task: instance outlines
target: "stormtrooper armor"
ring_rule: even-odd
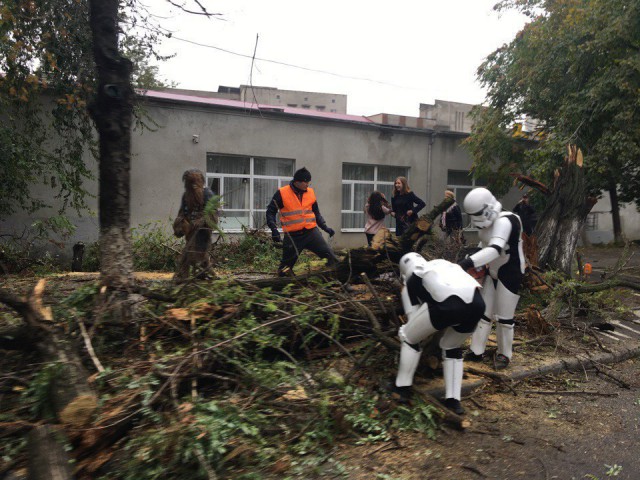
[[[483,357],[493,320],[497,321],[496,332],[498,346],[496,360],[496,366],[507,367],[512,355],[514,315],[519,299],[518,291],[521,285],[525,267],[521,236],[522,225],[519,217],[511,212],[502,211],[502,207],[488,189],[476,188],[467,195],[463,204],[465,212],[470,215],[472,224],[479,229],[479,234],[481,250],[460,262],[460,266],[465,269],[487,265],[489,270],[483,285],[482,296],[486,306],[486,310],[472,337],[470,359],[479,360]]]
[[[443,352],[443,372],[446,388],[446,401],[451,408],[459,413],[463,411],[460,405],[461,388],[463,371],[462,346],[464,342],[471,334],[485,309],[484,303],[479,292],[480,284],[457,265],[444,260],[427,261],[417,253],[409,253],[400,260],[400,271],[404,284],[401,295],[403,305],[408,322],[399,329],[399,337],[402,343],[401,347],[399,367],[395,383],[396,387],[411,387],[420,358],[421,352],[420,343],[438,331],[445,330],[440,342],[440,346]]]

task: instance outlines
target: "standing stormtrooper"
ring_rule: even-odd
[[[467,361],[482,361],[493,320],[496,320],[497,353],[494,359],[495,369],[503,369],[509,366],[513,351],[514,325],[514,315],[519,299],[518,291],[521,285],[525,269],[525,263],[521,236],[522,226],[520,219],[516,214],[502,210],[500,202],[486,188],[475,188],[465,198],[463,204],[464,211],[470,216],[472,225],[479,229],[479,234],[481,250],[458,263],[463,269],[478,268],[487,265],[489,270],[483,285],[482,296],[486,305],[486,310],[472,337],[470,351],[464,356]]]
[[[443,372],[446,393],[444,403],[446,407],[458,414],[465,413],[460,403],[463,372],[463,352],[462,345],[474,330],[485,309],[478,282],[457,265],[444,260],[427,261],[417,253],[408,253],[401,258],[399,268],[404,285],[401,292],[401,297],[407,321],[399,330],[401,345],[400,358],[397,376],[391,389],[404,401],[408,400],[411,394],[414,375],[420,359],[421,351],[420,343],[438,331],[445,330],[439,344],[443,354]]]

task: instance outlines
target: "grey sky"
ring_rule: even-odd
[[[172,30],[176,38],[164,42],[163,53],[177,53],[176,57],[160,65],[161,76],[179,83],[180,88],[217,91],[218,85],[234,86],[249,84],[287,89],[348,94],[348,113],[369,115],[381,112],[417,116],[419,103],[431,103],[436,99],[475,103],[483,102],[484,93],[475,79],[475,71],[485,57],[505,42],[509,42],[524,25],[525,18],[514,13],[498,14],[492,10],[495,0],[398,0],[394,2],[374,0],[325,0],[321,2],[305,2],[298,0],[218,0],[204,3],[211,11],[223,14],[220,20],[179,13],[175,8],[170,12],[158,2],[158,13],[168,17],[161,24]],[[333,73],[333,75],[299,69],[257,60],[251,70],[252,59],[189,43],[185,40],[228,50],[252,57],[257,35],[259,35],[256,57]],[[348,77],[366,78],[371,81],[353,79]]]

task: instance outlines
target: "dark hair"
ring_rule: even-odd
[[[371,217],[376,220],[381,220],[385,218],[385,213],[382,208],[383,205],[387,207],[390,206],[388,202],[384,197],[382,193],[378,191],[373,191],[369,197],[367,201],[368,205],[368,212]]]

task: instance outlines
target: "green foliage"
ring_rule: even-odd
[[[22,402],[29,407],[29,411],[34,419],[44,418],[49,419],[55,418],[55,413],[52,408],[51,395],[51,390],[55,381],[60,377],[63,366],[58,363],[50,363],[45,365],[31,381],[28,388],[23,393],[22,398]]]
[[[218,242],[212,248],[212,258],[216,265],[221,268],[232,270],[240,269],[249,267],[258,271],[274,271],[280,263],[281,251],[274,246],[269,236],[261,232],[246,232],[238,239],[233,239],[228,242]]]
[[[212,232],[217,232],[220,236],[224,237],[225,233],[219,225],[219,212],[223,205],[222,197],[218,195],[213,195],[209,200],[205,206],[204,211],[204,216],[205,222],[208,227],[212,229]]]
[[[353,426],[354,430],[365,435],[358,443],[364,443],[389,440],[392,430],[408,430],[422,433],[433,439],[437,428],[437,410],[432,406],[425,403],[417,398],[411,407],[399,406],[389,414],[383,415],[379,412],[376,406],[378,399],[369,392],[365,390],[347,386],[345,390],[345,407],[351,412],[345,415],[345,419]]]
[[[64,248],[65,242],[75,231],[75,226],[63,215],[56,215],[43,219],[36,220],[19,235],[13,235],[4,241],[0,242],[0,264],[6,273],[19,273],[28,269],[36,273],[48,273],[59,270],[60,265],[56,255],[48,250],[42,251],[43,245],[60,249]]]
[[[174,335],[167,333],[147,338],[145,348],[154,359],[153,368],[142,372],[139,365],[128,365],[109,375],[110,391],[129,391],[140,400],[134,408],[140,415],[138,425],[122,443],[122,463],[110,471],[108,479],[207,478],[205,464],[223,478],[338,478],[348,475],[344,467],[333,459],[336,440],[348,435],[357,434],[363,443],[389,439],[393,430],[415,430],[433,437],[437,418],[432,408],[417,401],[413,407],[379,412],[379,394],[346,384],[338,371],[328,372],[324,365],[303,361],[305,349],[324,348],[329,342],[318,330],[337,340],[339,318],[318,307],[317,288],[337,288],[330,283],[275,292],[268,289],[254,289],[240,283],[218,280],[208,283],[201,282],[181,291],[179,298],[165,313],[166,306],[147,305],[148,312],[139,311],[139,322],[149,320],[158,325],[157,318],[162,316],[164,325],[170,325],[172,314],[181,319]],[[204,377],[199,381],[197,397],[188,396],[187,382],[176,381],[154,405],[149,403],[167,379],[167,375],[185,360],[190,364],[194,343],[180,333],[191,315],[194,319],[193,336],[196,340],[203,371],[238,380],[229,383],[216,379],[210,382]],[[87,288],[66,301],[67,311],[81,312],[94,301],[95,289]],[[104,352],[121,348],[102,346],[97,334],[92,341]],[[121,335],[134,337],[138,332],[126,332]]]
[[[83,258],[83,270],[87,272],[96,272],[100,270],[100,253],[99,242],[93,242],[86,245]]]
[[[175,270],[178,253],[182,248],[182,242],[177,240],[169,231],[168,225],[164,222],[159,221],[141,225],[132,229],[132,244],[134,267],[135,271],[171,271]]]
[[[17,438],[9,437],[5,437],[1,443],[0,441],[0,458],[6,465],[10,464],[13,460],[26,451],[27,441],[26,436]]]
[[[468,143],[475,160],[476,172],[498,171],[494,180],[503,190],[508,184],[507,174],[516,171],[530,174],[541,181],[551,184],[553,172],[563,158],[567,143],[577,144],[584,153],[588,181],[592,192],[609,189],[617,184],[623,201],[640,199],[640,131],[637,127],[640,117],[638,90],[640,86],[640,65],[637,54],[637,46],[640,41],[640,3],[621,0],[595,1],[504,0],[495,7],[499,10],[517,9],[532,19],[511,42],[490,54],[478,70],[478,77],[482,85],[488,89],[487,99],[488,107],[476,109],[473,132]],[[513,135],[513,125],[526,119],[537,121],[537,129],[529,135]]]
[[[94,178],[92,168],[96,165],[86,161],[87,152],[96,153],[96,144],[87,106],[91,103],[96,85],[91,36],[88,19],[88,1],[44,0],[30,2],[7,0],[0,4],[0,110],[0,164],[4,173],[0,176],[0,220],[22,208],[30,213],[49,205],[42,197],[34,194],[37,189],[52,190],[60,201],[60,212],[70,208],[78,210],[86,209],[86,181]],[[150,58],[162,60],[153,47],[165,33],[160,31],[156,19],[150,16],[144,7],[134,1],[122,2],[120,19],[124,26],[121,30],[121,47],[134,62],[134,81],[139,80],[141,86],[161,86],[154,75],[158,72],[148,63]]]

